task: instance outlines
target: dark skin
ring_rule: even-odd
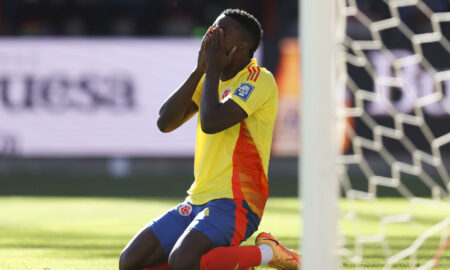
[[[239,22],[222,14],[204,36],[197,63],[197,67],[183,84],[165,101],[160,110],[157,125],[162,132],[169,132],[175,130],[198,112],[198,108],[191,98],[203,74],[205,74],[201,103],[202,108],[200,118],[202,130],[206,133],[216,133],[224,130],[244,120],[247,116],[246,112],[238,105],[230,99],[223,103],[219,103],[218,91],[219,79],[223,81],[229,80],[250,63],[251,58],[249,57],[250,43],[245,38],[246,34]],[[136,270],[157,265],[166,261],[162,246],[156,236],[149,228],[145,227],[130,241],[121,254],[119,265],[120,270]],[[214,247],[209,237],[198,231],[190,230],[181,235],[171,252],[168,259],[170,268],[174,270],[199,270],[201,257]]]
[[[242,38],[245,34],[238,22],[222,14],[205,36],[202,43],[196,68],[182,86],[173,93],[165,102],[161,108],[157,123],[159,128],[163,132],[169,132],[174,130],[191,118],[198,110],[197,106],[191,99],[197,85],[203,74],[206,74],[201,101],[201,105],[202,109],[200,118],[202,130],[208,134],[220,132],[244,120],[247,116],[244,110],[238,105],[230,99],[224,103],[219,103],[218,90],[217,92],[219,80],[225,81],[232,78],[240,71],[248,65],[251,59],[249,56],[249,42]]]

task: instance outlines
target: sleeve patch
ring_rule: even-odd
[[[242,83],[240,87],[239,87],[234,91],[234,95],[240,98],[245,101],[247,101],[247,100],[255,88],[256,87],[248,83]]]

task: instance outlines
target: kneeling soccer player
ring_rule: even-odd
[[[121,253],[119,265],[121,270],[154,269],[187,269],[192,270],[221,269],[225,270],[244,269],[266,264],[276,269],[298,269],[300,258],[295,252],[284,247],[269,233],[258,234],[255,246],[238,246],[257,231],[268,195],[267,173],[274,125],[277,112],[278,92],[274,78],[268,70],[259,66],[253,55],[260,42],[262,32],[260,24],[253,16],[241,10],[227,9],[219,16],[203,38],[196,68],[180,88],[173,93],[161,107],[158,122],[159,129],[165,133],[176,129],[199,111],[194,168],[195,180],[188,192],[189,196],[185,201],[151,222],[134,237]]]

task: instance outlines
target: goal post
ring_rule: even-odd
[[[332,270],[338,269],[337,240],[338,228],[338,182],[336,170],[337,151],[336,124],[336,113],[339,101],[339,89],[344,89],[338,85],[337,64],[336,58],[338,54],[337,31],[344,31],[337,22],[336,10],[337,0],[325,0],[303,1],[299,0],[300,13],[299,28],[299,39],[301,51],[301,100],[300,119],[301,148],[299,158],[299,183],[303,224],[303,228],[301,246],[303,262],[302,269],[307,270],[325,269]]]

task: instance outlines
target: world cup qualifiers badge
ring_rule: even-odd
[[[180,215],[185,216],[189,216],[192,211],[192,206],[190,204],[186,203],[183,203],[185,204],[181,204],[178,208],[178,211]]]
[[[248,83],[242,83],[240,87],[235,90],[234,95],[242,99],[242,100],[247,101],[247,100],[255,88],[256,87]]]

